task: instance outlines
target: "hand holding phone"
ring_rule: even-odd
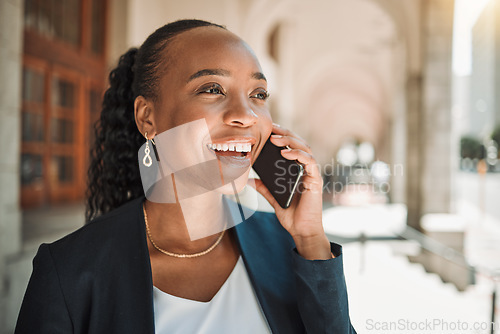
[[[286,159],[282,156],[281,151],[284,147],[279,147],[273,144],[268,138],[253,166],[253,168],[260,178],[262,182],[268,189],[281,207],[285,209],[289,207],[301,178],[304,173],[304,169],[302,165],[297,162]]]

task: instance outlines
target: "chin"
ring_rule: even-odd
[[[231,182],[225,184],[221,187],[217,188],[216,191],[222,194],[227,195],[233,195],[240,192],[244,189],[248,182],[249,172],[250,174],[250,167],[246,172],[242,174]]]

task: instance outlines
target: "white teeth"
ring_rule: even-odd
[[[208,148],[212,150],[222,151],[227,152],[225,151],[230,151],[235,152],[233,151],[240,152],[250,152],[251,150],[251,144],[247,143],[224,143],[222,144],[208,144]]]

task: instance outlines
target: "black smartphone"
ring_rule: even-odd
[[[269,138],[263,147],[258,157],[254,163],[253,168],[260,178],[265,186],[266,186],[282,208],[288,208],[296,191],[301,178],[304,173],[304,169],[302,165],[296,161],[288,160],[281,155],[281,150],[287,148],[277,146],[272,143]]]

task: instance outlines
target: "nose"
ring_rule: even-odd
[[[224,115],[224,123],[233,126],[244,127],[248,127],[255,124],[259,118],[257,114],[253,111],[249,103],[245,97],[241,97],[237,98],[234,98],[232,102],[228,106],[228,108]]]

